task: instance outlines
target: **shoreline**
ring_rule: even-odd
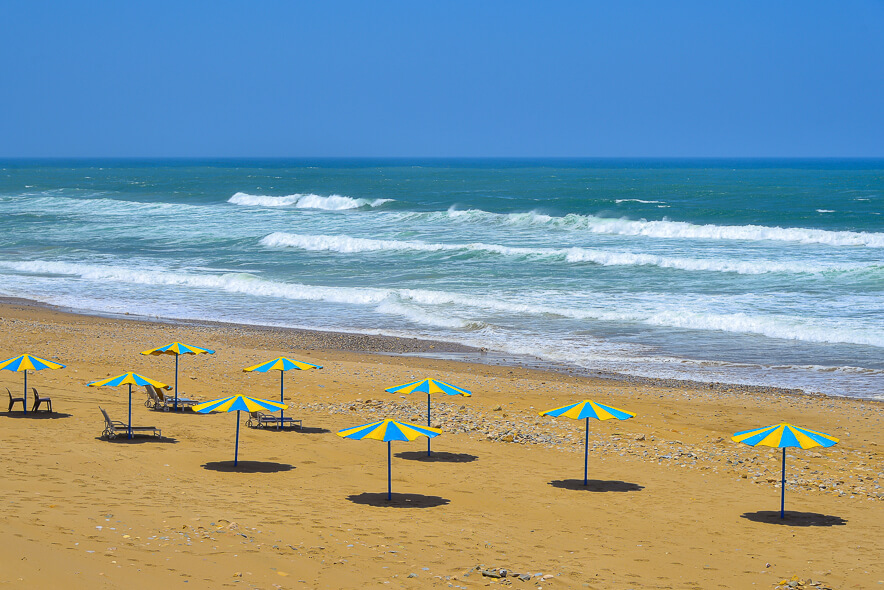
[[[619,382],[624,384],[641,385],[673,389],[683,388],[753,394],[769,394],[799,396],[824,399],[848,399],[884,403],[884,400],[850,396],[837,396],[797,389],[760,385],[648,377],[596,370],[530,356],[476,348],[454,342],[376,334],[369,334],[218,321],[107,313],[59,306],[29,299],[0,296],[0,309],[6,306],[40,309],[77,316],[161,325],[187,326],[261,332],[279,335],[291,335],[300,339],[298,349],[317,349],[431,359],[454,362],[513,367]]]

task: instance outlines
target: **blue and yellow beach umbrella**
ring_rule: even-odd
[[[431,403],[430,398],[431,394],[444,394],[452,396],[458,395],[466,397],[473,396],[470,391],[443,381],[432,379],[421,380],[397,386],[384,390],[389,393],[403,393],[407,394],[418,393],[427,393],[427,418],[428,426],[431,426]],[[430,440],[428,440],[427,455],[431,456]]]
[[[65,368],[64,364],[58,363],[27,354],[26,354],[0,362],[0,370],[5,370],[24,373],[24,413],[27,413],[27,371],[37,371],[45,369],[56,369]]]
[[[752,446],[765,446],[783,449],[782,459],[781,496],[781,519],[784,519],[784,501],[786,480],[785,476],[786,454],[786,448],[790,447],[806,449],[818,446],[829,447],[838,443],[839,439],[827,434],[799,427],[786,423],[782,423],[771,426],[734,433],[731,440]]]
[[[234,466],[238,465],[238,444],[240,428],[240,411],[252,412],[263,411],[274,412],[286,408],[285,404],[267,400],[240,395],[236,395],[205,402],[201,404],[193,406],[192,410],[200,413],[237,411],[235,454]]]
[[[324,368],[319,365],[291,359],[284,357],[280,357],[268,362],[243,369],[243,372],[260,372],[262,373],[274,370],[280,371],[280,402],[284,404],[284,372],[288,370],[299,370],[320,369]],[[278,428],[282,428],[282,421],[280,419]],[[284,418],[284,412],[279,415]]]
[[[584,419],[586,424],[585,429],[585,453],[584,486],[588,485],[588,450],[589,418],[601,420],[615,419],[622,420],[633,418],[635,414],[614,407],[596,403],[590,400],[585,400],[580,402],[560,407],[542,412],[538,415],[543,416],[547,415],[557,417],[562,416],[574,419]]]
[[[181,354],[214,354],[214,350],[194,346],[178,342],[173,343],[144,351],[140,354],[147,355],[175,355],[175,394],[174,409],[177,410],[178,406],[178,380],[179,358]]]
[[[434,438],[443,432],[439,429],[421,426],[389,419],[383,420],[346,429],[337,432],[338,436],[354,440],[371,439],[387,442],[388,446],[388,500],[392,500],[391,483],[391,441],[411,441],[421,436],[425,436],[429,438]]]
[[[144,386],[149,384],[157,388],[164,388],[168,387],[167,385],[135,373],[129,372],[110,378],[103,380],[90,382],[86,385],[90,387],[111,386],[128,385],[129,400],[128,421],[128,439],[133,438],[132,427],[132,385]]]

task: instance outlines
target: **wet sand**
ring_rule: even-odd
[[[52,397],[55,414],[2,413],[5,510],[0,515],[0,582],[16,587],[127,588],[172,587],[315,588],[473,588],[496,584],[524,588],[771,588],[793,577],[837,589],[884,587],[884,489],[882,485],[882,403],[748,388],[643,382],[391,354],[449,351],[444,343],[242,326],[160,323],[71,314],[14,302],[0,305],[0,349],[3,359],[25,352],[66,363],[67,369],[31,373],[27,384]],[[216,355],[182,356],[180,382],[185,395],[204,400],[239,393],[274,399],[278,395],[279,375],[242,373],[241,368],[283,355],[325,365],[323,370],[286,373],[288,412],[304,420],[304,429],[280,432],[247,428],[242,417],[239,467],[232,467],[236,415],[151,411],[140,388],[134,395],[133,424],[161,427],[163,438],[103,441],[99,404],[116,420],[126,420],[126,388],[85,388],[87,382],[132,370],[172,384],[174,358],[141,356],[140,351],[176,340],[215,349]],[[433,398],[433,416],[446,433],[432,441],[437,459],[426,461],[426,440],[393,444],[393,503],[386,502],[386,445],[376,441],[347,441],[334,435],[334,431],[385,416],[423,423],[427,398],[385,394],[384,388],[429,375],[473,390],[473,398]],[[782,421],[832,433],[843,441],[830,449],[788,450],[785,522],[778,519],[781,451],[731,443],[731,433]],[[590,422],[589,486],[583,487],[583,422],[537,416],[537,411],[589,398],[637,413],[631,421]],[[22,374],[1,371],[0,386],[21,393]],[[505,579],[482,575],[504,568]]]

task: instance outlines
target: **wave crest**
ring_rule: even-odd
[[[639,253],[611,251],[576,247],[568,248],[529,248],[480,243],[456,244],[429,243],[418,241],[385,240],[338,235],[307,235],[276,232],[263,237],[260,242],[264,246],[274,248],[294,248],[310,251],[323,251],[343,253],[416,251],[421,252],[440,252],[444,251],[481,252],[504,256],[558,259],[570,263],[590,263],[605,266],[653,266],[688,271],[727,272],[748,275],[775,273],[800,273],[813,274],[827,272],[861,271],[881,269],[884,265],[817,264],[792,261],[710,259],[675,257]]]
[[[573,305],[546,305],[488,294],[484,296],[422,289],[354,287],[340,287],[271,281],[246,273],[209,274],[155,269],[139,269],[128,266],[33,260],[29,261],[0,261],[0,267],[25,273],[66,275],[104,283],[108,282],[147,285],[165,285],[236,293],[254,296],[371,306],[381,313],[405,316],[411,321],[458,329],[476,329],[484,326],[474,318],[490,313],[499,313],[529,316],[547,315],[577,319],[626,322],[685,329],[762,335],[766,337],[809,342],[848,343],[884,347],[884,337],[872,327],[839,326],[786,315],[706,312],[672,308],[673,304],[652,305],[643,310],[630,305],[617,309],[617,305],[601,305],[595,308]]]
[[[824,230],[809,228],[789,228],[776,226],[742,225],[737,226],[708,224],[702,225],[672,220],[634,220],[597,217],[592,215],[570,214],[560,217],[534,212],[501,214],[475,209],[460,210],[450,209],[444,212],[422,213],[402,213],[403,219],[415,219],[422,216],[431,221],[450,221],[464,223],[524,226],[544,226],[562,230],[583,231],[599,234],[637,236],[668,239],[688,239],[754,241],[780,241],[837,246],[857,246],[884,248],[884,233]]]
[[[394,199],[376,199],[354,198],[336,194],[325,196],[309,193],[303,194],[299,193],[282,196],[254,195],[237,191],[227,202],[244,206],[271,207],[292,207],[306,209],[337,210],[355,209],[365,207],[378,207]]]

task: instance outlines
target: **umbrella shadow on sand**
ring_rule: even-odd
[[[619,481],[595,480],[589,479],[586,486],[583,479],[570,479],[566,480],[554,480],[549,482],[549,485],[557,488],[580,491],[601,492],[630,492],[643,490],[645,487],[634,483]]]
[[[256,427],[251,427],[251,429],[257,431],[275,432],[279,433],[288,432],[298,434],[326,434],[332,432],[328,429],[317,427],[288,427],[278,428],[274,426]]]
[[[410,493],[393,493],[391,501],[387,499],[387,493],[364,493],[347,496],[347,499],[356,504],[367,505],[378,507],[411,508],[427,508],[450,504],[450,500],[442,497]]]
[[[456,453],[433,451],[429,457],[426,451],[406,451],[397,453],[396,452],[395,456],[402,459],[426,462],[437,462],[464,463],[476,461],[479,458],[475,455],[464,453]]]
[[[73,416],[72,414],[57,412],[29,411],[26,413],[19,411],[11,411],[0,415],[10,418],[33,419],[33,420],[58,419],[68,418]]]
[[[293,429],[295,432],[305,434],[324,434],[329,433],[332,431],[326,428],[305,426],[299,429]]]
[[[443,451],[433,451],[433,454],[428,457],[426,451],[404,451],[400,453],[396,453],[397,457],[411,461],[422,461],[425,463],[471,463],[479,458],[475,455],[471,455],[468,453],[447,453]]]
[[[807,512],[785,511],[782,519],[779,511],[774,511],[761,511],[741,514],[741,517],[754,522],[779,525],[804,527],[819,526],[823,527],[834,526],[841,526],[847,524],[847,520],[837,516]]]
[[[176,444],[180,441],[174,438],[161,436],[135,436],[131,439],[128,438],[125,433],[112,438],[106,438],[102,436],[95,437],[95,440],[99,440],[103,442],[107,442],[119,444],[138,444],[149,443],[153,444],[157,443],[162,444]]]
[[[222,472],[255,473],[274,473],[288,471],[295,469],[294,465],[275,462],[247,461],[238,461],[235,466],[233,461],[217,461],[203,464],[202,467],[208,470]]]
[[[295,427],[278,428],[273,426],[267,427],[252,427],[252,430],[257,430],[279,432],[289,432],[297,434],[326,434],[332,432],[328,429],[317,427],[310,427],[306,426],[301,428]]]

